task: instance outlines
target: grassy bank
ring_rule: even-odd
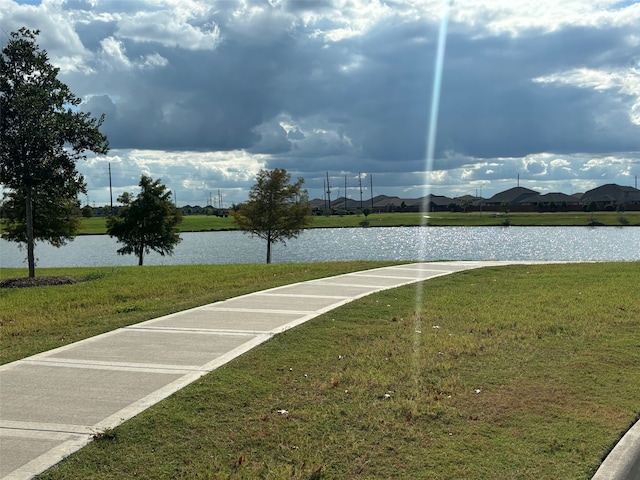
[[[48,479],[75,478],[281,478],[589,479],[615,441],[640,413],[640,299],[637,295],[640,262],[622,263],[519,266],[475,270],[429,280],[423,284],[375,294],[342,307],[279,336],[208,375],[97,440],[44,475]],[[172,273],[174,285],[186,292],[201,290],[202,277]],[[89,304],[110,277],[103,276],[81,296]],[[47,287],[48,294],[29,293],[34,303],[41,303],[64,287]],[[172,310],[171,301],[156,293],[154,308]],[[133,290],[125,273],[118,278],[122,296]],[[145,304],[142,297],[119,305]],[[67,308],[60,301],[44,310]],[[84,287],[92,282],[63,288]],[[216,289],[226,290],[222,281]]]
[[[592,221],[591,213],[578,212],[534,213],[511,213],[507,215],[490,212],[457,213],[445,212],[428,213],[428,219],[422,213],[389,213],[371,214],[365,218],[364,215],[351,215],[315,216],[311,228],[361,227],[361,222],[366,221],[370,227],[416,226],[427,224],[434,226],[501,226],[508,220],[509,224],[515,226],[588,226]],[[184,217],[180,227],[181,231],[214,231],[231,230],[235,228],[232,217],[222,218],[212,216],[194,215]],[[592,220],[606,226],[640,226],[640,212],[626,212],[622,214],[614,212],[595,212]],[[96,217],[82,220],[81,234],[106,234],[105,219]]]
[[[38,276],[68,276],[81,283],[70,285],[15,289],[0,289],[0,363],[4,363],[70,343],[133,323],[259,290],[295,282],[390,264],[391,262],[357,262],[267,265],[218,265],[142,267],[60,268],[42,268],[37,270]],[[0,269],[0,279],[28,276],[25,269]]]

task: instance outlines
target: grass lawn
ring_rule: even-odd
[[[408,226],[427,225],[434,226],[503,226],[508,219],[509,224],[515,226],[588,226],[592,220],[592,213],[578,212],[562,212],[548,213],[526,212],[513,212],[508,214],[492,212],[472,212],[468,213],[454,212],[432,212],[428,214],[418,213],[388,213],[370,214],[366,218],[362,215],[328,216],[316,216],[311,228],[320,227],[358,227],[366,219],[369,227]],[[640,212],[626,212],[621,214],[614,212],[594,212],[593,221],[608,226],[640,226]]]
[[[308,479],[312,478],[537,479],[589,479],[614,443],[640,414],[640,298],[637,294],[640,262],[495,267],[468,271],[365,297],[284,333],[208,375],[117,428],[98,436],[95,441],[48,472],[42,478],[115,478]],[[58,292],[87,288],[71,302],[76,310],[92,304],[103,288],[112,295],[133,296],[128,277],[137,275],[134,267],[116,275],[121,291],[112,284],[108,272],[88,282],[71,286],[24,290],[32,304],[42,304],[52,297],[58,300],[41,311],[72,309]],[[203,274],[188,273],[191,267],[166,273],[173,267],[144,267],[147,277],[169,277],[182,296],[202,291]],[[138,314],[140,318],[176,308],[159,292],[148,291],[141,298],[117,297],[109,307],[128,315],[129,306],[145,307],[152,297],[155,310]],[[1,292],[4,304],[22,292]],[[210,290],[229,291],[221,279]],[[60,334],[71,334],[73,322],[60,329]],[[270,269],[255,274],[270,282]],[[59,315],[39,319],[41,328]],[[242,273],[227,276],[242,285]],[[18,341],[19,335],[6,337],[9,344]],[[23,341],[36,333],[23,332]]]
[[[80,282],[73,285],[15,289],[0,289],[0,364],[5,363],[138,322],[175,312],[256,291],[296,282],[391,264],[396,262],[379,262],[356,261],[350,262],[268,265],[219,265],[76,268],[37,268],[37,276],[68,276]],[[26,269],[6,269],[0,269],[0,279],[27,277]]]
[[[426,215],[422,213],[375,213],[367,216],[354,214],[350,215],[314,216],[311,228],[328,228],[361,227],[363,222],[368,222],[368,227],[418,226],[427,224],[433,226],[501,226],[508,220],[509,224],[515,226],[589,226],[592,220],[604,226],[640,226],[640,212],[594,212],[593,214],[584,212],[558,212],[552,213],[518,212],[506,214],[496,214],[496,212],[473,212],[469,213],[453,212],[432,212]],[[179,229],[184,232],[235,230],[233,218],[201,215],[184,216]],[[82,218],[79,235],[106,234],[105,217]],[[0,234],[4,230],[0,222]]]
[[[508,214],[492,212],[454,213],[439,212],[430,214],[429,224],[435,226],[487,226],[502,225],[507,221],[512,226],[588,226],[593,221],[605,226],[640,226],[640,212],[626,212],[621,214],[616,212],[594,212],[593,217],[591,213],[581,212],[557,212],[553,213],[521,212],[513,212]]]
[[[314,216],[311,228],[360,227],[362,221],[367,221],[369,227],[416,226],[427,224],[434,226],[501,226],[507,219],[512,226],[589,226],[593,214],[582,212],[531,213],[521,212],[497,215],[493,212],[454,213],[448,212],[432,212],[426,216],[422,213],[384,213],[365,215],[350,215]],[[229,230],[236,229],[232,217],[223,218],[201,215],[184,216],[180,229],[185,232]],[[594,212],[593,220],[607,226],[640,226],[640,212]],[[81,234],[106,234],[105,220],[102,216],[82,220]]]
[[[181,231],[189,232],[192,231],[217,231],[235,229],[232,217],[221,217],[202,215],[191,215],[189,216],[184,216],[182,222],[179,227]],[[91,218],[83,218],[80,231],[80,234],[106,234],[106,217],[93,217]]]

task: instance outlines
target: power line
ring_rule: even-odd
[[[11,35],[4,29],[0,23],[0,28],[10,42],[11,39]]]

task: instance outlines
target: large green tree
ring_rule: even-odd
[[[143,175],[139,183],[140,191],[135,198],[130,194],[126,192],[117,199],[121,204],[118,216],[111,216],[107,218],[107,233],[125,245],[116,251],[120,254],[135,254],[138,258],[138,265],[142,266],[145,253],[155,251],[162,256],[173,253],[174,248],[181,240],[177,227],[182,220],[181,213],[170,200],[171,192],[160,180],[153,180],[149,177]]]
[[[267,253],[266,262],[271,264],[271,244],[277,242],[283,242],[287,239],[296,238],[306,226],[312,222],[311,211],[306,190],[301,189],[305,179],[300,178],[294,183],[290,183],[291,175],[284,169],[275,169],[270,171],[261,169],[257,176],[257,183],[251,188],[248,201],[242,204],[238,210],[230,212],[238,228],[267,241]]]
[[[54,246],[59,247],[65,244],[67,240],[75,236],[82,221],[78,215],[79,203],[76,197],[72,195],[66,198],[60,196],[54,197],[47,195],[40,195],[32,199],[32,216],[35,234],[34,238],[45,239]],[[26,209],[26,201],[24,195],[20,192],[9,192],[4,194],[4,201],[2,209],[4,232],[3,236],[23,244],[28,244],[25,221],[27,216]]]
[[[76,161],[86,158],[87,150],[103,155],[108,152],[107,138],[99,131],[105,116],[96,119],[77,108],[81,102],[58,77],[59,69],[51,65],[46,50],[41,50],[35,40],[39,32],[23,28],[10,34],[10,38],[0,57],[0,182],[6,190],[4,206],[5,228],[3,235],[8,240],[26,244],[29,276],[35,277],[35,262],[34,251],[36,240],[46,241],[56,246],[61,246],[77,234],[78,222],[71,217],[76,213],[77,198],[80,193],[86,193],[86,183],[76,169]]]

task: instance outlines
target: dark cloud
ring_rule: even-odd
[[[581,29],[568,29],[555,34],[542,34],[514,39],[505,37],[475,40],[459,36],[450,37],[444,75],[439,143],[441,150],[453,149],[469,155],[482,157],[505,156],[522,156],[527,154],[551,151],[564,153],[586,151],[601,153],[620,150],[640,150],[640,138],[637,125],[630,124],[627,107],[622,104],[622,95],[604,95],[599,91],[580,89],[566,85],[545,85],[532,82],[535,78],[560,71],[589,66],[593,68],[601,67],[603,62],[620,56],[618,66],[622,66],[629,61],[631,54],[613,53],[615,45],[620,50],[620,41],[618,32],[597,31]]]
[[[168,60],[166,66],[146,71],[139,67],[108,74],[120,99],[106,126],[114,148],[221,150],[245,148],[257,153],[300,155],[280,133],[261,126],[283,112],[301,118],[312,116],[325,118],[325,124],[354,141],[363,159],[382,159],[392,162],[420,162],[424,159],[437,29],[420,19],[400,25],[392,20],[378,24],[364,35],[332,45],[295,31],[275,31],[261,43],[231,36],[239,27],[230,25],[229,19],[218,18],[224,40],[215,50],[193,51],[164,47],[153,43],[122,40],[123,49],[132,63],[155,53]],[[440,112],[438,156],[451,149],[474,157],[517,156],[546,151],[556,152],[631,150],[640,148],[639,136],[629,134],[638,127],[630,124],[624,107],[615,96],[564,86],[533,84],[533,79],[559,70],[601,62],[629,62],[630,55],[621,53],[619,34],[580,28],[549,34],[529,35],[517,38],[506,36],[477,39],[456,32],[448,37]],[[322,158],[340,153],[325,140],[316,138],[314,154]],[[282,18],[274,14],[262,17],[259,22],[282,24]],[[348,119],[341,125],[331,124],[334,117]],[[609,122],[597,121],[605,114]]]
[[[106,114],[104,129],[114,150],[124,158],[127,150],[164,152],[177,163],[170,167],[158,162],[153,167],[186,190],[200,181],[246,191],[247,181],[258,167],[283,167],[305,178],[321,191],[326,171],[355,177],[359,171],[375,174],[381,188],[417,190],[424,178],[426,146],[439,21],[431,12],[430,2],[417,7],[407,2],[344,4],[328,0],[214,1],[185,0],[181,3],[74,0],[50,5],[49,9],[12,10],[9,26],[29,16],[33,25],[59,30],[42,37],[64,62],[63,77],[75,93],[89,100],[83,107],[95,115]],[[462,1],[455,4],[476,12],[476,16],[453,15],[447,40],[434,168],[439,171],[438,185],[474,189],[472,182],[511,181],[518,173],[552,181],[614,174],[605,166],[585,166],[592,160],[631,151],[630,159],[640,157],[640,127],[630,121],[631,107],[640,101],[640,81],[626,85],[598,83],[579,72],[637,73],[637,35],[633,22],[594,17],[590,21],[557,23],[562,14],[549,19],[549,26],[524,26],[521,16],[512,28],[495,29],[495,21],[507,22],[518,8],[497,2],[482,4]],[[546,152],[567,157],[567,165],[542,156]],[[134,177],[144,165],[123,161]],[[227,157],[239,163],[235,172],[229,165],[216,169]],[[194,161],[187,160],[180,152],[193,152]],[[631,163],[628,157],[623,165],[628,176]],[[205,154],[218,153],[214,160]]]

